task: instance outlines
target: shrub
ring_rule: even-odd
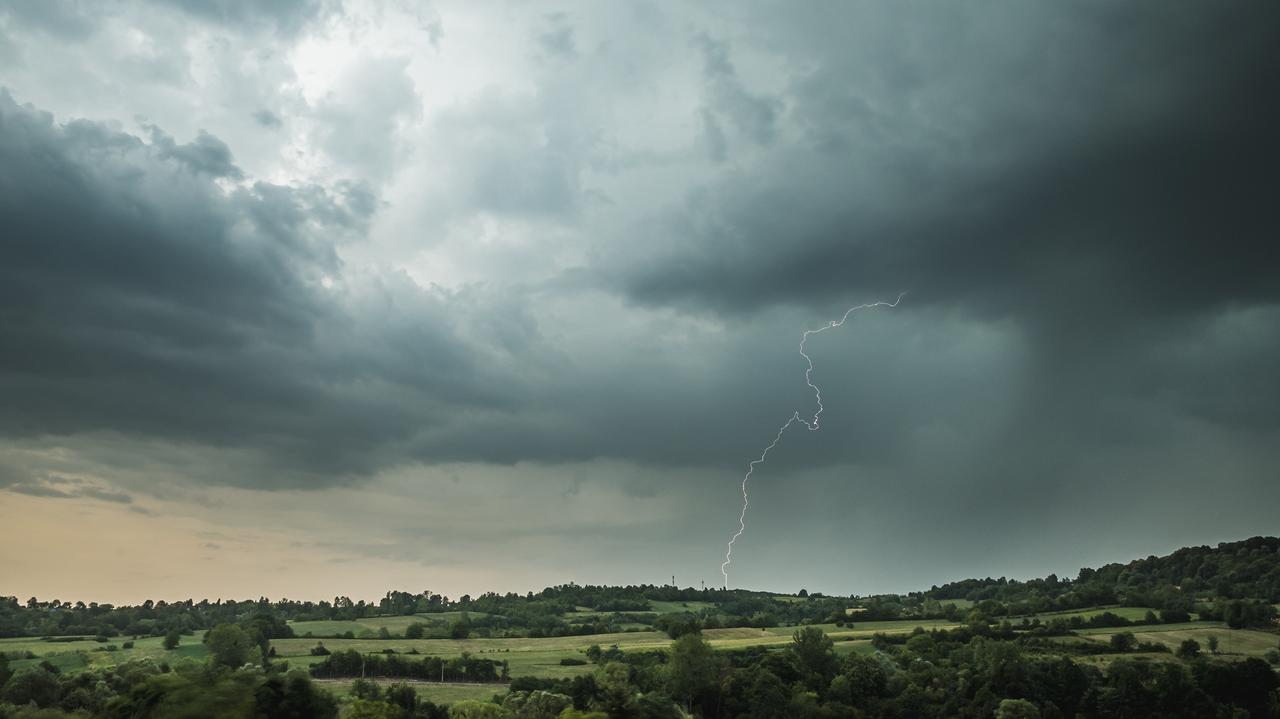
[[[1201,649],[1200,643],[1193,639],[1185,639],[1179,646],[1177,653],[1178,657],[1186,659],[1192,659],[1199,656]]]
[[[570,657],[565,657],[560,660],[560,666],[580,666],[588,664],[586,660]]]
[[[1136,647],[1137,643],[1135,637],[1131,632],[1123,632],[1112,635],[1110,641],[1110,645],[1113,650],[1119,652],[1130,652]]]

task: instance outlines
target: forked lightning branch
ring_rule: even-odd
[[[750,462],[741,483],[743,502],[739,520],[739,528],[728,541],[724,562],[721,566],[725,590],[729,581],[727,570],[732,561],[732,553],[734,542],[745,533],[745,518],[749,504],[748,483],[758,465],[764,463],[770,451],[776,447],[789,427],[798,422],[811,431],[817,431],[820,427],[820,419],[824,409],[820,388],[813,381],[814,364],[804,348],[810,336],[835,328],[841,327],[854,312],[877,307],[897,307],[904,294],[900,294],[893,302],[881,301],[859,305],[849,308],[839,320],[834,320],[817,329],[803,331],[798,353],[806,360],[805,380],[808,387],[812,389],[815,397],[816,409],[810,421],[803,418],[797,409],[780,427],[773,440],[763,450],[758,458]]]

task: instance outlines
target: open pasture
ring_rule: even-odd
[[[507,690],[507,684],[497,684],[437,683],[404,681],[414,688],[419,699],[444,704],[467,700],[488,701],[496,694],[501,694]],[[317,684],[341,699],[350,696],[352,679],[316,679]],[[376,678],[372,680],[385,687],[397,682],[397,680]]]
[[[447,612],[406,615],[384,615],[353,620],[326,620],[289,622],[297,636],[303,636],[308,633],[318,637],[341,635],[349,630],[358,636],[365,631],[377,632],[379,628],[384,627],[393,635],[402,635],[410,624],[421,623],[433,627],[446,628],[462,616],[463,612],[451,611]],[[466,612],[467,616],[474,618],[489,616],[481,612]]]
[[[1219,643],[1219,652],[1227,658],[1234,656],[1263,656],[1267,651],[1280,645],[1280,636],[1264,631],[1242,629],[1232,630],[1219,623],[1207,623],[1203,625],[1158,631],[1133,631],[1136,641],[1161,644],[1173,651],[1177,650],[1182,641],[1192,639],[1198,642],[1203,653],[1209,654],[1208,639],[1215,636]],[[1112,634],[1122,631],[1114,629],[1107,633],[1091,634],[1086,636],[1089,640],[1107,643]]]
[[[1038,618],[1042,622],[1047,622],[1055,618],[1066,619],[1077,616],[1087,620],[1092,617],[1108,612],[1131,621],[1142,621],[1149,611],[1159,613],[1155,609],[1148,607],[1124,606],[1114,605],[1112,606],[1102,606],[1076,610],[1067,610],[1028,615],[1019,615],[1009,618],[1011,622],[1019,622],[1024,618],[1030,620]]]
[[[696,601],[679,602],[677,601],[664,601],[650,600],[650,611],[661,614],[668,613],[691,612],[695,613],[704,609],[715,608],[714,604],[708,602]]]
[[[116,665],[135,659],[150,658],[157,662],[175,662],[185,657],[202,661],[208,654],[208,649],[201,642],[198,635],[183,635],[181,645],[173,650],[164,650],[161,637],[149,637],[132,640],[126,637],[116,637],[105,643],[99,643],[91,639],[72,642],[49,642],[36,638],[12,638],[0,639],[0,651],[12,657],[24,655],[27,651],[35,655],[36,659],[11,659],[10,666],[15,669],[47,660],[65,672],[75,672],[88,667],[100,667]],[[132,641],[134,646],[128,649],[122,648],[125,641]],[[104,651],[109,646],[117,647],[116,651]]]
[[[1131,628],[1119,627],[1084,628],[1076,630],[1076,633],[1082,636],[1090,637],[1101,634],[1105,640],[1115,633],[1126,631],[1149,633],[1202,629],[1224,628],[1225,624],[1219,621],[1209,621],[1199,620],[1190,622],[1155,625],[1146,625]]]

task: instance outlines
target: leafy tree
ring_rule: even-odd
[[[384,695],[384,700],[388,703],[401,708],[404,712],[406,716],[411,715],[417,707],[418,701],[416,690],[411,686],[402,682],[398,682],[392,684],[386,688]]]
[[[204,641],[210,649],[212,661],[216,664],[233,668],[237,668],[249,662],[257,648],[251,636],[240,626],[233,624],[221,624],[209,631],[205,637]]]
[[[173,650],[179,646],[181,639],[181,633],[176,629],[170,629],[165,635],[162,641],[162,645],[165,650]]]
[[[679,612],[660,615],[654,621],[653,625],[656,629],[666,632],[670,638],[677,639],[686,634],[700,632],[702,628],[702,622],[694,614],[687,612]]]
[[[381,701],[383,695],[381,687],[374,681],[363,678],[356,678],[352,683],[350,693],[357,698],[372,701]]]
[[[698,633],[690,633],[682,636],[673,642],[669,666],[671,695],[688,709],[692,707],[695,701],[714,691],[719,675],[719,663],[709,643]]]
[[[634,715],[635,719],[684,719],[687,715],[683,713],[671,698],[660,693],[652,692],[640,696],[635,705]]]
[[[1118,652],[1130,652],[1138,645],[1135,636],[1130,632],[1121,632],[1111,636],[1110,641],[1110,645],[1112,649]]]
[[[754,672],[746,689],[745,697],[748,710],[746,715],[752,719],[786,719],[789,715],[789,695],[786,688],[778,677],[766,669],[761,669]]]
[[[406,639],[420,639],[424,638],[427,625],[420,622],[414,622],[407,627],[404,635]]]
[[[1201,645],[1195,640],[1190,638],[1181,642],[1176,653],[1178,657],[1186,659],[1193,659],[1199,656],[1201,651]]]
[[[1215,635],[1210,635],[1207,640],[1207,645],[1210,652],[1215,655],[1219,653],[1219,638]]]
[[[528,692],[513,691],[504,699],[502,707],[516,719],[555,719],[573,705],[573,699],[567,695],[540,690],[536,690]]]
[[[56,675],[38,667],[28,667],[17,671],[6,681],[0,696],[5,701],[19,706],[33,703],[39,707],[49,707],[57,703],[61,689]]]
[[[791,648],[803,669],[808,675],[810,687],[815,689],[825,687],[835,675],[837,664],[832,640],[819,628],[810,626],[802,628],[794,632]]]
[[[596,680],[599,690],[599,704],[610,717],[629,717],[633,713],[637,692],[630,682],[631,667],[621,662],[610,662],[597,669]]]
[[[1038,707],[1033,703],[1024,699],[1002,699],[995,712],[996,719],[1040,719],[1041,713]]]
[[[403,719],[404,715],[400,708],[384,702],[358,699],[352,703],[351,708],[344,714],[344,719]]]
[[[865,706],[871,699],[882,696],[886,692],[888,679],[885,669],[876,658],[850,654],[844,660],[841,675],[846,679],[849,695],[848,701],[855,706]]]
[[[329,692],[316,688],[307,675],[301,671],[294,671],[283,677],[279,676],[270,676],[255,691],[255,714],[260,719],[336,719],[338,712],[337,702]]]
[[[465,614],[454,622],[450,629],[450,638],[457,640],[468,639],[471,633],[472,626],[467,616]]]
[[[500,706],[492,703],[472,700],[465,700],[451,704],[449,710],[449,719],[504,719],[504,711]]]

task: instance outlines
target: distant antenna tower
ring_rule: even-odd
[[[675,577],[675,575],[672,575],[671,586],[674,587],[676,586]]]

